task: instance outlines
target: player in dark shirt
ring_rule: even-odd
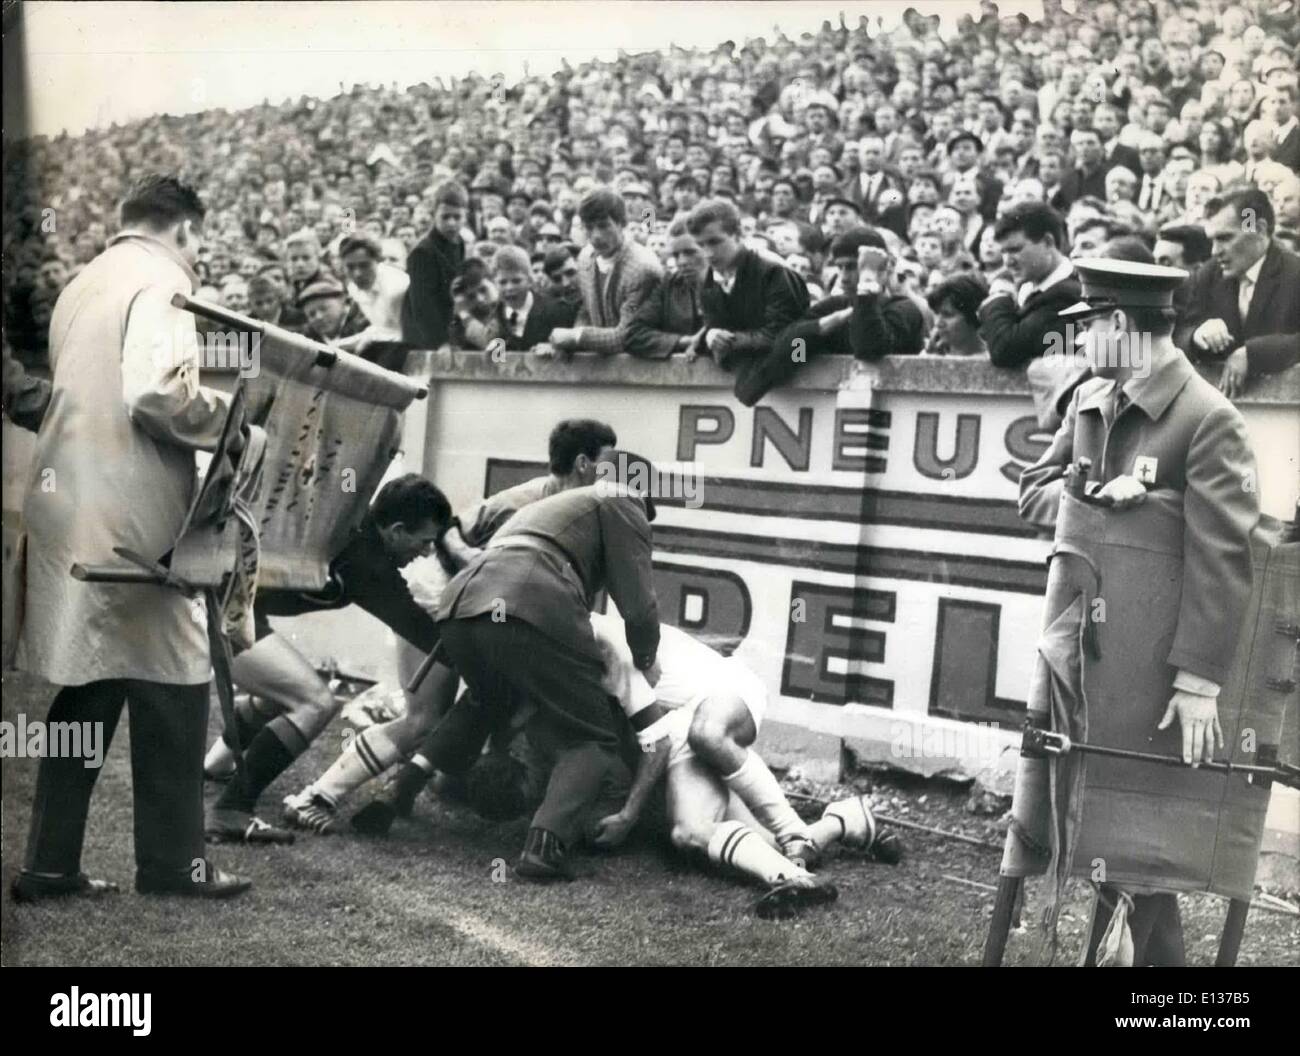
[[[268,615],[286,616],[356,604],[376,617],[406,641],[428,654],[438,643],[437,626],[414,599],[400,569],[418,556],[430,553],[451,522],[450,504],[440,490],[423,478],[410,473],[386,484],[343,550],[330,564],[330,583],[321,595],[271,591],[258,594],[254,606],[256,638],[253,646],[235,656],[232,667],[233,681],[251,695],[236,706],[237,729],[224,735],[237,738],[246,755],[243,772],[235,774],[211,810],[207,828],[208,837],[217,841],[272,843],[292,842],[292,833],[269,826],[254,815],[259,796],[311,743],[343,706],[305,657],[269,626]],[[221,740],[209,752],[204,769],[212,776],[234,761],[230,747]],[[455,695],[456,675],[444,668],[429,677],[426,691]]]
[[[387,795],[375,800],[353,818],[353,827],[370,833],[385,833],[396,816],[408,814],[412,803],[433,772],[421,743],[427,743],[450,704],[456,683],[454,674],[447,686],[448,668],[437,662],[423,684],[409,697],[406,715],[368,728],[348,746],[326,772],[285,801],[284,819],[290,826],[320,833],[334,832],[340,801],[403,758],[416,754],[401,768]],[[550,472],[493,494],[450,520],[440,540],[439,552],[447,559],[439,565],[410,568],[423,627],[446,582],[446,572],[469,563],[517,511],[539,500],[594,481],[596,463],[613,448],[617,436],[607,424],[590,420],[565,420],[553,428],[549,442]]]

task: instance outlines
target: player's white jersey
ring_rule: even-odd
[[[694,711],[702,701],[715,694],[738,694],[751,713],[756,729],[760,728],[766,707],[766,690],[755,674],[736,657],[728,658],[677,627],[661,625],[657,661],[663,673],[653,689],[633,664],[630,650],[626,643],[623,622],[616,615],[592,613],[593,630],[606,661],[605,689],[616,697],[630,719],[654,702],[673,712],[672,721],[661,729],[671,737],[674,762],[688,756],[686,737]],[[648,731],[661,732],[657,724]]]

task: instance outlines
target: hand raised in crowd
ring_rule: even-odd
[[[877,203],[877,207],[881,212],[901,206],[906,203],[903,195],[900,191],[891,188],[884,191],[880,194]]]
[[[1246,385],[1248,373],[1248,357],[1246,348],[1242,346],[1233,351],[1225,361],[1218,384],[1219,389],[1230,399],[1235,399],[1242,394]]]
[[[888,254],[874,246],[861,246],[858,251],[858,264],[859,280],[857,290],[858,294],[877,295],[882,291],[883,286],[881,275],[888,262]]]
[[[1014,282],[1009,278],[1000,274],[995,276],[990,285],[988,297],[1009,296],[1014,298],[1017,294],[1017,288]]]
[[[1218,318],[1205,321],[1193,332],[1193,342],[1202,349],[1217,355],[1225,352],[1232,346],[1233,338],[1225,322]]]
[[[1163,730],[1169,727],[1176,716],[1179,720],[1183,741],[1183,761],[1193,766],[1212,761],[1216,745],[1221,749],[1225,743],[1217,712],[1217,697],[1192,693],[1176,688],[1156,729]]]

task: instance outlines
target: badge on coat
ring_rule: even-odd
[[[1133,477],[1143,484],[1152,484],[1156,481],[1158,462],[1157,458],[1149,456],[1139,456],[1135,458]]]

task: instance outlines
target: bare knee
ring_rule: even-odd
[[[327,726],[341,708],[342,701],[337,700],[326,684],[319,682],[315,687],[303,686],[296,692],[286,715],[308,740],[313,739]]]
[[[711,759],[728,752],[732,747],[734,742],[725,722],[701,712],[697,712],[693,718],[688,735],[688,742],[692,750],[707,759]]]

